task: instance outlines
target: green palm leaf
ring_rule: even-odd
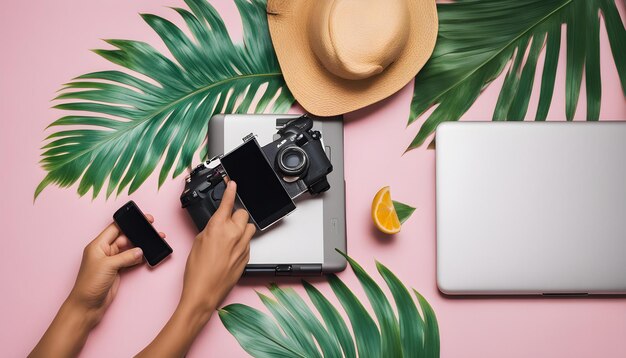
[[[402,224],[408,220],[416,209],[416,208],[410,206],[401,202],[396,201],[392,201],[393,203],[394,209],[395,209],[401,224]]]
[[[55,121],[50,127],[70,128],[55,132],[47,137],[41,162],[47,174],[35,191],[36,198],[49,183],[68,188],[79,180],[78,192],[81,196],[92,190],[93,197],[97,196],[107,181],[106,197],[127,187],[131,194],[147,179],[160,163],[159,187],[172,172],[174,177],[180,174],[192,164],[193,157],[205,138],[208,119],[215,113],[264,112],[270,105],[273,112],[284,112],[295,102],[285,84],[271,43],[267,25],[265,0],[234,0],[241,14],[244,30],[243,46],[233,43],[220,16],[206,0],[185,0],[189,10],[178,8],[174,9],[184,20],[192,36],[188,36],[170,21],[154,15],[144,14],[143,18],[165,43],[172,57],[162,54],[146,43],[128,40],[107,40],[114,50],[95,50],[97,54],[129,71],[101,71],[80,76],[64,86],[56,99],[63,102],[54,108],[74,112]]]
[[[248,353],[256,357],[305,357],[301,352],[301,348],[298,347],[284,335],[279,327],[272,319],[262,312],[256,309],[240,304],[232,304],[219,311],[219,315],[221,320],[226,327],[239,327],[230,331]]]
[[[425,121],[408,149],[416,148],[424,142],[441,122],[458,120],[469,108],[487,85],[507,69],[503,85],[492,116],[492,120],[523,120],[526,115],[539,56],[543,48],[546,48],[538,108],[535,116],[535,120],[545,120],[552,98],[561,43],[561,25],[566,24],[566,116],[569,121],[573,119],[578,101],[584,71],[586,80],[587,102],[587,120],[599,119],[601,92],[601,83],[599,65],[599,37],[600,15],[604,19],[614,60],[620,77],[622,88],[626,94],[626,33],[614,0],[467,0],[438,5],[439,27],[438,41],[431,59],[416,77],[409,124],[413,122],[432,106],[439,104]]]
[[[356,357],[355,344],[359,357],[439,357],[439,332],[435,314],[428,302],[414,290],[422,314],[408,290],[390,270],[378,262],[377,269],[385,281],[394,299],[397,315],[393,310],[390,302],[378,285],[357,262],[342,253],[347,259],[365,292],[373,310],[375,318],[370,315],[365,307],[345,284],[335,275],[329,275],[329,282],[350,322],[352,333],[337,309],[311,284],[303,282],[305,289],[321,320],[298,294],[292,289],[282,289],[275,285],[270,285],[270,291],[277,300],[258,294],[274,318],[250,307],[238,304],[226,306],[218,312],[224,325],[246,351],[256,357],[271,357],[287,352],[293,356],[308,357]]]

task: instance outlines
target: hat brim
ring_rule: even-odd
[[[269,29],[278,60],[287,85],[297,101],[310,113],[320,116],[330,116],[339,115],[359,109],[379,101],[395,93],[411,81],[428,60],[435,46],[438,28],[438,22],[435,0],[408,0],[410,31],[405,48],[393,63],[388,66],[382,73],[363,80],[349,80],[338,77],[325,69],[314,53],[309,43],[308,28],[308,19],[311,13],[313,3],[320,0],[269,0],[267,6]]]

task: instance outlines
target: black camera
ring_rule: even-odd
[[[281,181],[283,186],[289,195],[293,199],[306,192],[314,195],[327,191],[330,187],[326,176],[334,169],[325,152],[321,140],[322,134],[318,131],[313,130],[313,120],[305,115],[298,118],[286,120],[284,126],[278,130],[274,141],[262,147],[262,151]],[[185,188],[180,198],[182,206],[187,210],[199,230],[203,229],[210,218],[218,208],[226,186],[223,179],[226,173],[223,167],[215,161],[222,156],[218,156],[197,166],[186,179]]]

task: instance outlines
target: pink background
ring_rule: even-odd
[[[71,288],[80,260],[82,248],[110,221],[113,211],[129,198],[124,195],[106,201],[102,198],[78,197],[73,186],[69,191],[50,186],[33,205],[33,191],[45,173],[38,164],[42,140],[49,132],[43,129],[62,113],[50,109],[50,100],[63,83],[78,75],[113,66],[86,50],[104,46],[99,38],[123,38],[144,40],[163,49],[157,37],[139,17],[138,12],[156,13],[178,21],[176,14],[164,6],[183,6],[182,1],[64,0],[50,1],[6,1],[0,14],[1,51],[0,62],[0,106],[3,124],[0,131],[2,231],[3,237],[0,252],[0,355],[6,357],[25,356],[37,341]],[[435,236],[434,151],[420,148],[401,155],[419,128],[419,123],[405,129],[412,91],[411,84],[392,97],[369,108],[347,115],[345,128],[348,238],[349,253],[375,275],[374,258],[385,263],[408,285],[417,289],[430,301],[439,318],[443,357],[518,357],[541,356],[560,357],[626,357],[626,300],[613,298],[571,299],[522,299],[518,298],[450,299],[438,294],[435,282]],[[154,337],[168,318],[178,301],[185,261],[194,233],[178,202],[183,179],[170,180],[158,191],[154,175],[132,198],[147,212],[154,214],[157,228],[168,233],[168,241],[174,249],[174,257],[153,271],[140,267],[124,274],[119,294],[102,322],[92,334],[82,354],[89,357],[120,357],[135,354]],[[375,192],[384,185],[391,185],[393,198],[418,207],[415,213],[395,238],[378,234],[371,226],[369,214],[370,201]],[[602,119],[626,119],[626,106],[606,39],[606,33],[602,27],[602,74],[603,80]],[[215,315],[193,346],[189,356],[246,356]],[[488,88],[464,118],[469,119],[490,119],[502,82],[501,78]],[[232,291],[226,303],[239,302],[262,308],[253,290],[262,290],[269,280],[257,279],[243,282]],[[564,119],[564,61],[562,57],[550,119]],[[234,37],[241,36],[239,17],[231,1],[212,1],[226,19]],[[340,274],[363,300],[367,300],[350,270]],[[585,98],[582,94],[576,118],[584,118]],[[327,284],[317,279],[318,286],[336,302]],[[537,101],[536,95],[531,102],[529,113],[533,116]],[[301,292],[297,279],[280,283],[295,286]]]

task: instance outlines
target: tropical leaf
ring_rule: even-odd
[[[190,9],[174,8],[186,23],[191,37],[171,22],[158,16],[147,14],[140,15],[163,41],[169,50],[169,55],[162,54],[147,43],[129,40],[106,40],[115,50],[94,50],[104,58],[127,71],[112,70],[91,73],[80,76],[65,85],[56,100],[63,101],[54,108],[74,112],[53,122],[49,127],[64,128],[49,135],[43,149],[41,164],[48,173],[36,189],[36,198],[47,185],[55,184],[61,187],[68,187],[79,181],[78,192],[81,196],[92,190],[93,197],[97,196],[108,180],[106,195],[118,194],[128,187],[128,193],[135,192],[161,162],[158,182],[160,186],[171,173],[176,177],[192,164],[193,157],[205,139],[208,119],[215,113],[233,113],[262,112],[269,108],[274,112],[285,112],[295,102],[284,82],[269,36],[265,0],[234,0],[243,19],[243,45],[233,43],[219,14],[206,0],[184,0]]]
[[[430,358],[439,356],[439,332],[435,313],[423,296],[414,291],[418,305],[403,284],[387,267],[377,262],[377,269],[385,281],[394,299],[396,312],[379,286],[355,260],[340,252],[346,258],[364,290],[373,310],[375,318],[370,315],[365,307],[346,285],[335,275],[329,275],[329,282],[350,322],[353,334],[337,309],[310,283],[303,281],[304,287],[320,318],[293,289],[282,289],[275,285],[269,286],[274,299],[259,293],[260,298],[273,317],[241,304],[229,305],[218,311],[224,325],[246,351],[254,357],[272,357],[286,355],[298,357],[355,357],[357,351],[359,357],[425,357]]]
[[[226,327],[238,327],[235,329],[230,330],[233,335],[247,352],[253,356],[258,357],[306,357],[301,353],[301,349],[296,347],[282,332],[278,325],[269,317],[261,311],[241,304],[232,304],[219,311],[219,315],[222,322]]]
[[[587,96],[587,120],[599,119],[601,92],[599,37],[600,15],[604,18],[611,49],[624,93],[626,93],[626,32],[614,0],[468,0],[451,3],[438,4],[439,32],[437,43],[432,57],[415,79],[414,92],[409,120],[410,125],[432,106],[439,104],[425,121],[408,149],[419,147],[433,132],[438,124],[445,121],[456,121],[469,109],[483,89],[507,69],[503,85],[492,116],[492,120],[523,120],[526,116],[539,56],[545,46],[545,56],[538,105],[534,120],[545,120],[552,100],[561,43],[561,33],[562,23],[566,25],[566,74],[565,78],[566,96],[566,119],[572,120],[576,111],[584,70]]]
[[[400,202],[396,201],[392,201],[393,203],[394,208],[398,216],[398,218],[401,224],[402,224],[411,217],[411,216],[416,209],[416,208],[410,206]]]

